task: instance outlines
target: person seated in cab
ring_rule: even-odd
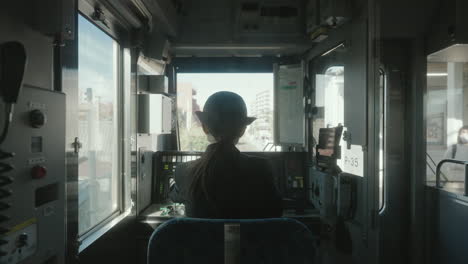
[[[186,215],[190,217],[205,218],[236,219],[280,217],[282,215],[281,198],[274,183],[272,170],[268,160],[243,154],[235,146],[244,133],[246,129],[255,119],[247,116],[247,111],[245,103],[241,97],[235,93],[222,91],[211,95],[204,105],[203,112],[197,111],[196,114],[210,143],[199,160],[181,164],[175,170],[175,182],[173,182],[169,196],[173,202],[184,203]]]

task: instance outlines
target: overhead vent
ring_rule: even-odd
[[[306,20],[307,26],[306,30],[310,38],[315,42],[319,42],[327,38],[330,30],[332,30],[346,23],[351,18],[351,1],[343,0],[308,0],[306,6]]]
[[[266,6],[261,8],[260,16],[265,17],[270,17],[287,18],[294,17],[298,16],[298,9],[297,7],[285,6]]]
[[[262,35],[277,35],[278,37],[282,35],[299,35],[301,31],[300,14],[301,1],[256,1],[240,2],[240,11],[238,23],[238,31],[241,35],[244,34],[255,33],[257,36]]]
[[[246,2],[248,3],[242,3],[242,7],[241,8],[243,12],[258,12],[260,6],[259,3],[252,3]]]

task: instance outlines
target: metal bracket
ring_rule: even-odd
[[[98,7],[95,7],[93,14],[92,13],[91,17],[93,20],[101,22],[102,24],[108,28],[110,28],[107,22],[107,20],[104,13],[102,9]]]
[[[74,149],[74,153],[77,154],[79,153],[79,149],[83,148],[82,147],[82,143],[80,142],[78,137],[75,137],[74,142],[73,141],[72,145]]]
[[[351,149],[352,140],[352,136],[350,132],[348,131],[344,131],[343,136],[343,140],[347,142],[347,148],[348,150]]]

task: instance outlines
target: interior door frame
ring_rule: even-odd
[[[92,16],[96,6],[86,0],[77,0],[75,4],[74,20],[76,25],[73,39],[65,42],[59,53],[61,66],[61,89],[66,95],[67,106],[66,117],[66,156],[67,172],[66,195],[66,211],[67,263],[76,263],[79,253],[131,213],[131,203],[127,200],[130,196],[131,158],[130,140],[131,126],[130,106],[131,78],[131,53],[127,46],[130,38],[130,27],[123,22],[117,22],[117,18],[111,13],[106,14],[110,21],[108,27],[103,21],[93,21]],[[94,227],[88,232],[93,234],[81,238],[78,233],[79,225],[79,188],[78,184],[79,176],[79,151],[81,144],[78,133],[77,121],[78,117],[78,100],[79,96],[78,81],[78,23],[79,15],[85,17],[98,28],[118,42],[117,75],[117,92],[115,102],[121,107],[117,109],[117,122],[119,122],[119,130],[116,140],[119,144],[118,153],[118,207],[117,211],[102,222]]]

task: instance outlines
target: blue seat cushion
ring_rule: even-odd
[[[157,228],[151,236],[148,251],[148,264],[165,263],[201,263],[205,264],[216,263],[224,263],[224,228],[225,224],[240,224],[240,263],[252,263],[291,264],[314,263],[315,251],[315,238],[307,227],[295,220],[286,218],[235,220],[211,219],[181,218],[170,220]]]

